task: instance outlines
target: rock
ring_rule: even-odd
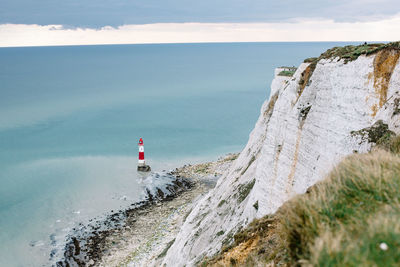
[[[141,166],[141,165],[137,167],[137,170],[141,172],[147,172],[151,171],[151,169],[149,165],[145,165]]]
[[[154,206],[161,205],[161,203],[172,199],[194,186],[193,182],[183,178],[179,178],[169,175],[170,181],[167,185],[167,190],[164,191],[156,187],[153,194],[149,188],[146,188],[148,196],[146,201],[142,201],[135,203],[125,210],[121,209],[109,215],[104,219],[93,221],[87,226],[81,223],[77,223],[82,227],[77,228],[73,228],[73,233],[69,235],[64,250],[64,259],[58,262],[56,266],[82,266],[91,265],[90,262],[97,263],[101,261],[102,257],[109,253],[109,247],[120,247],[124,240],[123,236],[133,228],[137,220],[137,216],[144,216],[149,213],[149,209]],[[159,179],[165,179],[166,173],[157,174]],[[51,235],[50,240],[55,242],[55,235]]]
[[[369,151],[373,145],[368,139],[376,139],[374,133],[369,130],[371,126],[378,122],[373,128],[382,129],[386,132],[400,133],[400,114],[399,110],[400,66],[398,59],[399,50],[379,52],[368,56],[362,55],[353,61],[322,59],[311,67],[310,63],[302,63],[292,77],[278,76],[281,70],[277,69],[271,87],[270,97],[262,106],[259,118],[246,146],[232,165],[219,179],[215,188],[202,198],[189,214],[174,243],[168,251],[163,262],[167,266],[193,266],[205,256],[211,256],[219,251],[223,241],[227,243],[232,242],[232,237],[239,228],[247,225],[254,219],[274,212],[287,200],[296,194],[305,193],[307,188],[324,178],[335,165],[344,157],[356,151],[363,153]],[[367,128],[369,133],[368,138],[361,139],[350,134]],[[254,184],[250,191],[242,189],[254,180]],[[223,229],[224,234],[216,236]],[[252,206],[257,202],[258,209]],[[219,205],[223,200],[225,205]]]

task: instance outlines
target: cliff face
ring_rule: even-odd
[[[164,261],[167,266],[195,265],[205,256],[210,256],[219,251],[222,246],[230,243],[235,232],[256,218],[272,213],[293,195],[305,192],[309,187],[325,177],[335,164],[348,154],[366,152],[389,130],[400,134],[400,77],[399,50],[385,49],[369,56],[361,55],[356,60],[347,62],[338,58],[319,60],[317,64],[305,63],[300,65],[293,77],[277,76],[281,70],[277,69],[271,87],[270,98],[262,106],[260,116],[246,146],[232,166],[219,180],[215,188],[204,197],[188,216],[175,242],[169,250]]]

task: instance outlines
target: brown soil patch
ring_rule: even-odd
[[[250,252],[254,250],[259,242],[260,238],[259,236],[255,236],[255,237],[233,248],[224,254],[224,257],[214,264],[210,265],[213,266],[229,266],[237,264],[243,264],[244,262],[247,258]]]
[[[377,112],[377,110],[383,106],[387,99],[387,93],[390,80],[394,69],[397,63],[400,56],[400,51],[396,49],[386,49],[378,52],[374,60],[374,84],[375,92],[379,98],[379,106],[374,105],[372,109],[372,115],[375,116]]]
[[[264,113],[264,117],[268,117],[268,116],[273,113],[272,112],[274,108],[276,102],[278,98],[278,92],[276,92],[271,98],[268,104],[267,108]]]
[[[300,81],[299,82],[299,87],[298,94],[297,98],[295,102],[297,102],[302,93],[309,82],[312,75],[316,67],[317,63],[318,62],[313,62],[315,63],[312,63],[302,72]]]
[[[252,259],[257,259],[263,261],[265,261],[269,254],[273,251],[275,251],[277,235],[277,226],[278,222],[276,218],[272,216],[270,217],[267,216],[260,219],[256,219],[245,229],[236,234],[234,238],[235,242],[232,247],[228,249],[223,253],[212,259],[209,259],[199,266],[211,266],[215,267],[226,266],[252,266]]]

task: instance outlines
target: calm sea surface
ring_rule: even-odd
[[[316,56],[328,48],[345,44],[329,43],[233,43],[224,44],[127,45],[19,48],[0,48],[0,266],[49,266],[61,252],[65,236],[78,224],[103,215],[111,210],[127,206],[143,197],[144,180],[136,172],[138,137],[144,137],[146,159],[155,171],[177,167],[183,164],[216,159],[220,154],[241,151],[257,118],[261,105],[268,95],[274,68],[282,65],[297,66],[304,58]],[[50,260],[50,254],[56,255]]]

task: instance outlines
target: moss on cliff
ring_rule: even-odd
[[[238,196],[237,201],[239,205],[244,200],[245,200],[251,191],[254,186],[255,182],[255,179],[252,180],[252,181],[246,184],[242,184],[239,186],[238,193],[239,193]]]
[[[376,121],[371,127],[367,127],[357,131],[351,131],[351,135],[355,137],[359,136],[361,138],[361,142],[368,141],[366,142],[377,144],[383,140],[382,138],[390,138],[395,135],[395,133],[389,130],[389,129],[388,125],[381,120]]]

